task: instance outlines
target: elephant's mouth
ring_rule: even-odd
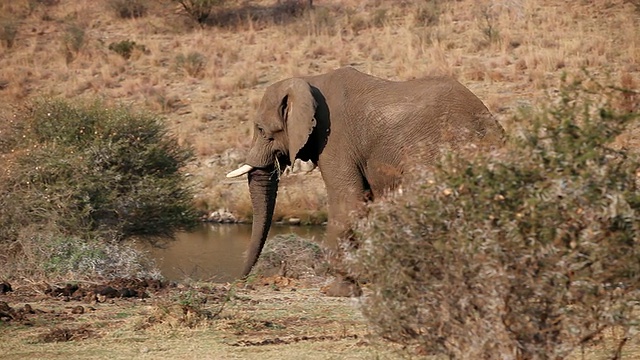
[[[278,171],[278,175],[282,174],[282,173],[291,163],[288,155],[281,151],[277,151],[274,155],[274,162],[268,165],[259,167],[246,164],[241,165],[238,169],[232,171],[227,174],[226,177],[230,178],[242,176],[242,175],[258,170],[270,172],[276,170],[274,171]]]
[[[288,154],[286,154],[283,152],[278,151],[275,155],[275,169],[279,170],[279,174],[280,174],[284,171],[287,166],[291,165]]]

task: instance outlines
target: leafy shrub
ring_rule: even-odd
[[[439,17],[442,11],[440,8],[440,4],[438,0],[428,0],[416,3],[415,5],[414,14],[414,20],[416,24],[428,26],[437,24],[439,20]]]
[[[501,36],[499,30],[496,26],[498,22],[498,12],[493,5],[485,4],[478,4],[477,6],[479,14],[482,18],[478,24],[480,30],[485,37],[488,43],[496,43],[501,40]]]
[[[324,35],[328,35],[333,36],[339,31],[340,27],[337,20],[341,19],[327,7],[317,7],[312,11],[308,12],[307,18],[303,18],[302,20],[295,23],[300,29],[295,29],[295,31],[303,31],[315,36]],[[350,25],[352,18],[347,8],[344,14],[348,20]]]
[[[634,6],[636,12],[640,13],[640,0],[625,0],[624,3],[628,3]]]
[[[81,27],[77,25],[72,24],[67,27],[62,37],[62,50],[65,56],[67,64],[71,63],[77,56],[80,51],[85,45],[85,30]]]
[[[52,6],[58,5],[60,2],[60,0],[31,0],[29,5],[32,7],[37,5]]]
[[[148,8],[147,4],[147,0],[110,0],[109,3],[110,6],[120,18],[138,18],[144,16],[146,13]]]
[[[389,21],[388,18],[388,9],[384,8],[380,8],[375,10],[371,17],[371,23],[376,27],[382,27]]]
[[[616,328],[623,334],[614,348],[605,349],[619,358],[619,352],[638,324],[637,302],[640,295],[640,258],[639,227],[640,193],[638,187],[639,156],[624,150],[614,150],[611,143],[639,113],[623,113],[613,108],[617,92],[587,81],[577,81],[564,87],[559,102],[540,114],[529,114],[518,120],[531,123],[505,150],[488,155],[480,153],[468,157],[449,155],[432,170],[416,171],[415,183],[404,186],[402,194],[372,206],[368,218],[359,223],[356,232],[361,246],[354,253],[353,269],[370,279],[373,293],[365,302],[362,310],[382,336],[390,340],[454,358],[560,359],[597,338],[607,329]]]
[[[35,255],[40,259],[44,271],[50,276],[70,277],[75,279],[88,278],[114,279],[119,278],[150,278],[157,279],[162,277],[153,262],[144,254],[130,245],[125,245],[112,242],[104,242],[97,239],[87,240],[76,237],[57,237],[40,233],[27,241],[39,243],[39,247],[31,245],[39,250]]]
[[[180,54],[176,56],[176,65],[177,69],[182,70],[192,77],[197,78],[201,77],[203,75],[207,62],[207,58],[202,54],[193,50],[186,55]]]
[[[0,154],[5,161],[5,167],[0,184],[0,243],[15,241],[22,229],[31,226],[48,227],[52,232],[87,239],[98,238],[119,241],[132,236],[170,236],[175,230],[191,228],[196,222],[191,192],[179,170],[191,157],[191,152],[177,144],[157,118],[148,114],[135,113],[123,107],[110,109],[98,102],[85,106],[72,105],[62,100],[37,101],[10,123],[12,127],[0,134]]]
[[[146,252],[129,243],[125,244],[109,241],[102,238],[90,238],[86,233],[82,236],[65,234],[62,230],[51,225],[32,224],[20,227],[15,242],[0,242],[0,261],[3,265],[0,269],[0,278],[11,279],[21,278],[58,280],[59,279],[94,279],[145,278],[160,279],[161,275],[155,263]]]
[[[12,48],[15,42],[18,32],[18,25],[16,21],[11,19],[0,19],[0,39],[6,48]]]
[[[114,42],[109,45],[108,49],[115,52],[120,55],[125,59],[129,59],[134,51],[138,50],[143,53],[147,52],[146,46],[138,44],[134,41],[126,39],[128,40],[123,40],[118,42]]]
[[[278,22],[282,21],[288,18],[298,17],[304,14],[305,12],[313,7],[312,1],[290,0],[282,0],[277,3],[274,9],[274,20]]]
[[[85,30],[77,25],[68,26],[64,35],[64,44],[68,50],[76,53],[80,51],[84,44],[85,40]]]
[[[178,3],[179,3],[185,12],[187,16],[201,25],[205,25],[207,22],[215,7],[221,5],[226,1],[222,0],[173,0]]]

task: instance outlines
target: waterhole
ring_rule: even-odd
[[[244,262],[244,256],[250,242],[251,224],[203,224],[194,231],[176,234],[176,239],[165,244],[160,248],[147,245],[141,245],[145,250],[149,251],[165,279],[172,281],[197,280],[204,280],[224,282],[231,281],[239,278]],[[276,235],[289,234],[293,233],[299,236],[320,241],[324,235],[325,227],[319,226],[297,226],[273,225],[270,230],[267,242],[272,241]]]

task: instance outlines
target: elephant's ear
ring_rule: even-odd
[[[283,116],[289,141],[289,151],[291,164],[293,164],[299,152],[307,142],[311,133],[316,125],[315,113],[317,104],[312,94],[310,85],[305,80],[295,78],[291,80],[286,96],[282,100],[280,112]]]

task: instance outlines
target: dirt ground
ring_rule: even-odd
[[[362,299],[325,297],[319,289],[327,280],[321,277],[302,280],[279,277],[258,278],[242,284],[195,283],[190,285],[141,280],[120,280],[102,283],[26,284],[11,287],[0,286],[0,359],[297,359],[374,359],[441,358],[424,355],[418,348],[405,349],[379,338],[361,314]],[[576,351],[569,359],[610,359],[611,341],[620,341],[619,334],[610,330],[592,344]],[[621,359],[637,359],[640,352],[640,338],[631,338],[625,346]]]
[[[358,309],[359,300],[321,296],[319,289],[320,281],[302,281],[276,277],[254,281],[252,285],[210,284],[178,285],[152,281],[116,281],[103,284],[61,284],[53,285],[37,284],[18,286],[10,292],[0,295],[0,357],[4,359],[157,359],[281,359],[294,358],[317,359],[385,359],[400,358],[393,345],[383,343],[373,335]]]

